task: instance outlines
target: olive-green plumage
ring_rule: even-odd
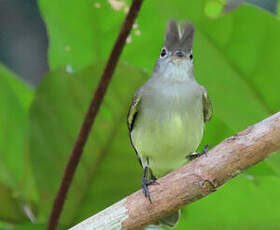
[[[180,167],[188,162],[187,156],[195,152],[201,141],[204,129],[204,123],[210,120],[212,115],[212,107],[206,89],[195,81],[193,72],[192,51],[194,28],[191,24],[184,23],[179,25],[173,20],[168,23],[165,38],[165,43],[160,56],[155,66],[152,77],[135,93],[130,108],[128,116],[128,125],[130,133],[131,142],[139,158],[143,168],[148,168],[150,173],[157,178],[164,176],[171,171]],[[179,217],[179,212],[163,219],[161,223],[171,227],[175,225]]]

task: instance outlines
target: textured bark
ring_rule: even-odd
[[[172,172],[164,177],[158,180],[159,184],[150,186],[149,189],[151,194],[152,204],[145,198],[141,190],[137,191],[116,204],[89,218],[71,229],[72,230],[103,229],[110,230],[110,222],[115,224],[114,229],[138,229],[146,225],[154,222],[171,212],[185,205],[195,201],[215,191],[228,180],[236,176],[242,171],[263,160],[271,153],[280,149],[280,111],[274,115],[260,122],[233,136],[226,139],[209,151],[206,155],[194,160],[181,168]],[[115,212],[117,207],[122,212]],[[116,227],[116,220],[120,224]]]

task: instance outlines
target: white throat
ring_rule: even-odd
[[[168,63],[161,63],[159,68],[157,72],[155,73],[155,77],[160,79],[161,81],[174,82],[186,82],[190,81],[194,79],[193,74],[193,68],[192,63],[187,60],[177,60],[173,61],[168,61]]]

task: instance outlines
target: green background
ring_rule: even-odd
[[[193,49],[195,70],[195,75],[198,81],[207,88],[214,107],[214,117],[207,126],[202,144],[207,143],[213,146],[224,139],[278,111],[280,107],[279,93],[280,77],[280,23],[277,16],[252,6],[242,6],[227,13],[223,13],[223,1],[192,0],[146,0],[126,45],[88,141],[67,199],[61,219],[61,229],[71,226],[101,210],[140,188],[141,170],[134,152],[129,143],[126,117],[130,101],[134,92],[149,78],[163,42],[163,36],[166,24],[170,18],[192,21],[196,28],[195,40]],[[108,1],[84,0],[39,0],[39,6],[47,27],[49,39],[49,59],[50,71],[35,90],[29,87],[4,66],[0,65],[0,219],[0,229],[44,229],[56,191],[60,182],[70,152],[76,138],[85,113],[125,16],[126,8],[130,5],[130,1],[121,1],[120,7],[116,8]],[[246,171],[214,193],[182,209],[182,217],[177,229],[280,229],[280,155],[274,154],[269,158]],[[31,210],[37,224],[31,224],[25,210]]]

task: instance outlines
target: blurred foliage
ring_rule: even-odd
[[[73,182],[62,216],[61,223],[68,226],[72,225],[99,211],[134,191],[140,188],[141,169],[134,152],[130,146],[126,124],[126,116],[131,98],[136,89],[148,79],[161,48],[166,22],[171,18],[192,20],[196,27],[194,50],[195,74],[198,81],[208,89],[214,108],[214,118],[207,126],[202,144],[208,143],[212,146],[229,136],[261,120],[280,109],[278,92],[280,65],[277,63],[280,57],[280,23],[276,17],[261,10],[250,6],[243,6],[227,14],[222,13],[222,1],[208,0],[176,0],[170,1],[155,0],[145,2],[130,36],[95,123]],[[0,65],[0,221],[23,225],[14,228],[11,224],[8,229],[44,229],[43,225],[26,225],[27,218],[23,209],[27,206],[32,209],[38,222],[45,224],[68,158],[88,106],[129,5],[130,1],[117,1],[118,5],[113,5],[114,1],[76,0],[40,0],[39,5],[47,26],[50,41],[49,54],[50,71],[41,82],[40,86],[34,92],[14,77],[12,73]],[[222,189],[183,209],[181,221],[177,229],[279,229],[280,205],[278,194],[280,187],[280,157],[276,154],[265,161],[246,171],[242,175],[226,184]]]
[[[136,167],[137,163],[136,157],[130,147],[125,120],[130,98],[137,86],[145,80],[146,75],[136,69],[125,64],[120,64],[105,98],[104,102],[95,122],[95,127],[89,139],[69,194],[69,198],[63,213],[62,221],[69,224],[78,216],[83,217],[93,211],[97,211],[118,200],[123,194],[128,194],[138,187],[138,180],[132,180],[134,174],[140,179],[140,167]],[[47,217],[62,174],[70,152],[90,101],[92,93],[98,82],[98,78],[103,70],[103,64],[97,64],[87,68],[82,72],[75,74],[67,73],[63,68],[49,73],[37,90],[33,104],[30,111],[31,130],[30,149],[35,176],[41,201],[39,205],[40,213],[40,220],[45,221]],[[112,194],[112,187],[117,188]],[[130,183],[120,183],[126,180]],[[112,176],[116,177],[113,181]]]
[[[0,66],[0,195],[0,215],[1,219],[16,222],[26,220],[26,216],[22,213],[24,199],[26,201],[25,205],[29,205],[32,200],[34,200],[35,187],[34,186],[29,156],[26,151],[28,140],[28,109],[30,106],[32,100],[33,92],[24,83],[20,81],[10,72],[1,65]]]

